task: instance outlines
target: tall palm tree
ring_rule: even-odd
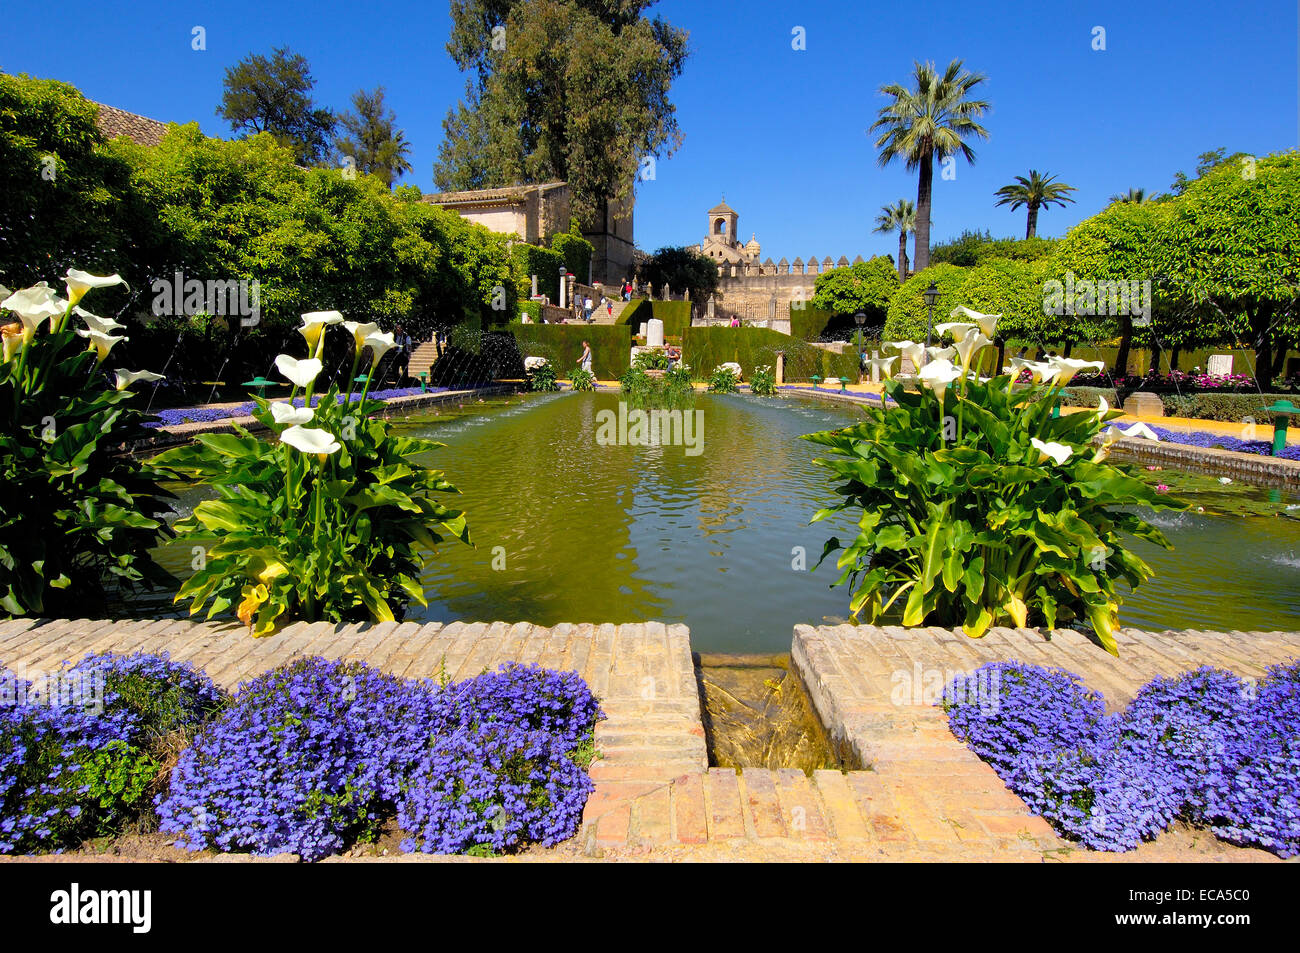
[[[1029,177],[1016,176],[1016,181],[999,189],[995,194],[1000,196],[997,206],[1010,205],[1012,212],[1024,205],[1028,208],[1026,238],[1035,237],[1039,209],[1055,204],[1061,206],[1075,201],[1068,193],[1076,191],[1075,187],[1053,181],[1054,176],[1040,176],[1037,170],[1030,169]]]
[[[876,221],[875,233],[888,233],[897,230],[899,234],[899,246],[897,264],[900,282],[906,280],[908,268],[907,248],[907,235],[915,230],[915,204],[908,199],[899,199],[892,205],[882,206]]]
[[[908,170],[919,170],[915,231],[915,266],[918,271],[928,266],[933,168],[933,158],[946,159],[959,151],[969,163],[974,161],[974,152],[966,139],[975,138],[988,139],[988,131],[976,121],[990,107],[987,101],[967,98],[973,89],[987,79],[982,74],[965,72],[961,60],[953,60],[942,75],[938,74],[933,63],[914,63],[913,88],[892,84],[881,87],[880,93],[892,100],[879,110],[879,117],[869,131],[880,131],[874,145],[880,150],[878,161],[883,168],[896,158],[903,160]]]
[[[1151,200],[1146,195],[1145,189],[1141,188],[1131,188],[1125,193],[1112,195],[1109,200],[1112,203],[1128,203],[1141,204]]]

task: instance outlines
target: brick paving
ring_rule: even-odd
[[[579,835],[557,849],[529,851],[518,860],[817,861],[1269,860],[1272,855],[1229,847],[1202,833],[1178,829],[1128,855],[1089,854],[1062,841],[948,730],[943,714],[930,703],[941,682],[986,660],[1014,658],[1065,667],[1079,674],[1118,707],[1155,674],[1174,674],[1206,661],[1255,678],[1270,664],[1300,655],[1300,633],[1120,633],[1121,658],[1111,658],[1078,633],[1058,632],[1050,642],[1034,630],[995,629],[978,641],[942,629],[796,626],[791,658],[827,728],[858,770],[709,769],[688,631],[683,625],[477,623],[348,625],[295,623],[270,638],[252,639],[236,624],[161,620],[0,622],[0,662],[31,679],[89,651],[163,651],[203,669],[226,689],[301,655],[359,659],[398,676],[464,679],[512,660],[579,672],[600,698],[607,717],[596,729],[597,758],[590,770],[595,784]]]

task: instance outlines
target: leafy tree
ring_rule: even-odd
[[[463,0],[452,5],[453,27],[447,50],[462,69],[475,73],[468,102],[452,110],[443,126],[446,136],[435,169],[435,181],[443,189],[563,180],[570,184],[574,214],[583,222],[603,217],[630,197],[642,158],[672,155],[682,138],[669,95],[671,84],[680,74],[687,54],[687,34],[661,19],[641,16],[651,3],[640,0]]]
[[[813,307],[835,312],[840,315],[851,315],[861,311],[868,313],[870,323],[877,325],[882,324],[889,303],[900,283],[893,264],[887,256],[875,256],[869,260],[846,267],[836,268],[818,275],[812,300]]]
[[[563,257],[567,270],[576,276],[579,281],[586,282],[595,248],[590,241],[583,238],[575,220],[568,232],[559,232],[551,237],[551,248]]]
[[[689,248],[679,247],[667,247],[659,249],[637,267],[639,279],[660,290],[665,284],[674,291],[689,290],[693,301],[703,301],[716,292],[718,281],[717,265],[711,259]]]
[[[1006,343],[1011,339],[1044,341],[1043,276],[1049,270],[1044,262],[1006,259],[991,259],[967,271],[960,289],[961,304],[981,313],[1002,315],[997,325],[994,339],[998,348],[996,364],[991,363],[981,370],[986,375],[992,370],[999,374],[1004,365]]]
[[[340,154],[352,158],[358,170],[364,173],[377,175],[389,186],[404,173],[413,171],[408,158],[410,147],[403,131],[395,128],[396,118],[392,110],[387,108],[384,102],[385,89],[381,85],[372,92],[358,90],[352,97],[352,111],[343,113],[338,119],[346,134],[336,137],[335,145]]]
[[[925,342],[931,312],[924,299],[924,293],[932,280],[936,283],[939,293],[933,311],[933,325],[950,321],[950,313],[956,306],[967,304],[961,292],[970,270],[947,264],[937,264],[915,273],[895,291],[890,300],[883,334],[887,341],[907,340]],[[937,343],[941,335],[931,332],[932,343]]]
[[[1247,338],[1256,351],[1255,381],[1266,390],[1281,371],[1287,349],[1300,346],[1300,257],[1300,224],[1294,211],[1300,207],[1300,154],[1294,150],[1261,158],[1254,164],[1253,175],[1247,175],[1233,163],[1223,163],[1187,186],[1184,194],[1169,204],[1168,238],[1157,247],[1158,266],[1176,293],[1214,309],[1226,334]]]
[[[1037,170],[1030,169],[1029,177],[1017,176],[1015,183],[1004,186],[994,193],[1000,197],[995,206],[1009,205],[1013,212],[1023,205],[1027,208],[1026,240],[1035,237],[1039,208],[1049,208],[1054,204],[1062,207],[1076,200],[1068,194],[1077,190],[1073,186],[1053,181],[1055,176],[1041,176]]]
[[[971,163],[976,155],[969,142],[972,138],[986,139],[989,133],[977,121],[989,107],[989,102],[969,98],[974,89],[987,79],[983,75],[964,71],[961,60],[953,60],[941,76],[932,62],[915,63],[911,89],[899,84],[888,84],[879,91],[892,100],[881,108],[871,131],[880,131],[874,145],[880,150],[878,161],[882,167],[900,158],[908,170],[918,170],[918,195],[916,204],[915,267],[919,272],[930,264],[929,244],[931,215],[933,159],[943,160],[959,152]]]
[[[1211,171],[1225,164],[1236,164],[1243,158],[1248,158],[1248,154],[1241,152],[1236,152],[1227,157],[1224,147],[1204,152],[1199,155],[1194,177],[1190,178],[1181,171],[1177,172],[1171,187],[1172,194],[1176,196],[1183,194],[1192,181],[1202,178]]]
[[[1008,238],[994,239],[989,232],[964,230],[959,237],[932,247],[931,264],[945,263],[971,267],[992,259],[1011,259],[1023,261],[1031,261],[1050,257],[1058,240],[1038,237],[1023,239]]]
[[[899,282],[906,281],[908,266],[906,246],[907,235],[915,230],[915,206],[909,199],[899,199],[891,206],[882,206],[874,231],[878,233],[887,233],[897,230],[899,234],[899,247],[897,259],[897,273]]]
[[[1145,188],[1131,188],[1125,193],[1111,195],[1109,201],[1112,203],[1126,203],[1141,204],[1148,201],[1153,201],[1154,199],[1147,196]]]
[[[270,59],[253,53],[225,71],[223,100],[216,113],[230,122],[233,129],[246,135],[267,132],[293,150],[297,162],[304,165],[318,164],[327,154],[336,119],[329,109],[315,107],[311,95],[315,85],[306,59],[285,47],[273,49]]]

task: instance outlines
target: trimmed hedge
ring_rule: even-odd
[[[582,340],[589,341],[592,350],[593,370],[598,379],[611,380],[620,377],[630,367],[631,335],[628,327],[620,325],[512,325],[509,329],[514,336],[521,355],[546,357],[551,361],[559,378],[567,378],[570,371],[577,366],[582,350]]]
[[[683,336],[683,358],[697,379],[707,379],[718,365],[733,361],[740,364],[745,380],[751,380],[755,366],[770,365],[775,369],[777,351],[785,351],[784,377],[786,381],[807,381],[814,373],[820,377],[846,377],[856,379],[858,372],[857,353],[849,347],[840,355],[766,328],[690,327]]]
[[[830,320],[835,317],[835,312],[825,309],[817,308],[805,302],[803,308],[796,308],[795,303],[791,301],[789,309],[791,336],[802,341],[814,341],[819,340]]]
[[[628,326],[633,334],[644,333],[643,324],[652,317],[663,321],[665,337],[680,337],[690,325],[692,305],[690,301],[657,301],[652,299],[634,298],[619,316],[618,324]]]
[[[558,302],[559,294],[559,269],[565,265],[565,258],[557,251],[523,243],[516,243],[512,248],[512,255],[515,263],[521,272],[520,297],[521,301],[526,301],[531,289],[530,276],[535,274],[538,278],[538,293],[549,297],[552,303]]]
[[[1161,397],[1166,415],[1230,422],[1241,422],[1249,418],[1260,424],[1272,425],[1275,414],[1265,413],[1264,408],[1280,400],[1286,400],[1296,404],[1294,395],[1266,393],[1221,393],[1204,392],[1185,395],[1168,394]]]

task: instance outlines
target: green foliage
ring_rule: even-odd
[[[120,448],[151,436],[131,391],[105,386],[101,355],[70,327],[73,305],[45,291],[50,310],[60,310],[48,322],[11,324],[22,306],[10,298],[14,314],[0,318],[6,329],[4,361],[0,368],[0,478],[5,490],[0,499],[0,611],[12,616],[34,615],[103,616],[112,598],[139,587],[167,586],[175,581],[148,555],[151,549],[170,534],[163,519],[170,495],[160,488],[161,471],[123,456]]]
[[[717,263],[701,253],[687,247],[662,247],[642,262],[637,268],[639,280],[650,285],[655,293],[661,293],[665,285],[674,293],[682,293],[689,290],[692,301],[702,302],[717,291],[718,279]]]
[[[719,366],[713,370],[708,382],[707,393],[730,394],[739,392],[739,378],[731,368]]]
[[[994,259],[1011,259],[1019,261],[1035,261],[1050,257],[1059,240],[1034,237],[1023,239],[1005,238],[995,240],[989,232],[964,230],[959,237],[933,246],[931,256],[931,264],[945,263],[966,267],[972,267]]]
[[[811,302],[813,307],[839,314],[854,314],[861,310],[868,315],[868,322],[875,325],[881,324],[892,297],[899,287],[898,275],[894,264],[886,256],[875,256],[870,260],[819,274],[816,280],[814,295]]]
[[[248,135],[267,132],[292,151],[300,164],[309,165],[321,161],[326,154],[335,127],[335,118],[329,109],[315,107],[311,95],[315,85],[307,59],[284,46],[273,50],[270,58],[253,53],[225,71],[223,101],[216,114],[229,121],[236,132]]]
[[[644,3],[611,4],[594,0],[468,0],[454,4],[448,51],[461,69],[471,72],[468,100],[451,110],[444,124],[444,140],[433,175],[442,189],[563,181],[570,185],[573,212],[582,222],[598,221],[604,212],[630,198],[641,157],[665,157],[673,152],[681,138],[669,91],[687,56],[686,33],[661,19],[643,17]],[[503,27],[508,40],[503,50],[490,43],[495,27]]]
[[[803,307],[796,307],[796,302],[790,302],[789,313],[791,325],[791,336],[802,341],[814,341],[819,340],[829,322],[836,316],[834,311],[825,309],[805,303]]]
[[[1043,280],[1049,272],[1047,264],[1006,259],[990,259],[968,270],[960,287],[960,294],[969,307],[982,313],[1003,315],[997,326],[998,340],[1018,337],[1034,341],[1055,340],[1049,336],[1059,330],[1053,318],[1043,314]],[[949,320],[945,311],[944,321]]]
[[[694,389],[687,369],[680,364],[661,377],[652,376],[640,367],[630,367],[619,379],[623,398],[632,408],[654,408],[677,409],[693,406],[695,398]]]
[[[690,366],[703,372],[724,363],[739,363],[746,379],[752,378],[755,368],[762,365],[775,366],[778,352],[785,352],[785,381],[808,381],[814,373],[820,377],[855,377],[858,371],[857,353],[849,347],[840,353],[803,342],[770,329],[761,328],[692,327],[687,329],[683,337],[683,358]]]
[[[773,367],[766,365],[756,367],[751,376],[750,381],[751,392],[756,396],[776,396],[778,392]]]
[[[582,340],[589,341],[592,353],[593,371],[607,379],[615,378],[629,367],[632,340],[628,327],[620,325],[552,324],[517,325],[510,325],[509,330],[515,338],[519,352],[524,356],[534,355],[548,358],[555,367],[571,367],[577,365],[582,352]]]
[[[584,238],[576,230],[555,233],[551,239],[551,248],[559,257],[560,263],[564,265],[569,273],[574,275],[579,282],[586,283],[590,272],[590,265],[595,250],[591,242]],[[558,290],[558,270],[552,270],[551,274],[555,277]],[[552,298],[553,302],[558,301],[558,295]]]
[[[658,300],[636,298],[631,300],[619,316],[618,324],[628,326],[635,333],[644,333],[644,325],[647,320],[653,318],[663,321],[665,338],[681,337],[690,326],[692,318],[692,302],[681,300],[662,301]]]
[[[527,314],[535,324],[540,321],[541,311],[541,306],[538,302],[528,301],[520,301],[517,306],[521,316]]]
[[[555,369],[553,364],[549,360],[528,370],[528,379],[530,390],[534,392],[553,392],[559,390]]]
[[[413,171],[408,158],[411,147],[402,130],[396,128],[396,116],[384,103],[385,90],[382,85],[372,91],[360,90],[352,95],[352,111],[341,114],[337,119],[345,133],[335,138],[335,147],[341,156],[351,158],[354,168],[359,172],[377,175],[388,188],[405,173]]]
[[[595,391],[597,382],[594,375],[580,367],[577,367],[570,372],[570,382],[574,391],[585,392],[590,392]]]
[[[90,812],[95,826],[86,832],[91,836],[110,836],[120,832],[126,822],[151,807],[147,797],[162,767],[148,750],[116,740],[81,755],[77,780],[87,789],[78,800],[91,802],[95,808]]]
[[[1125,549],[1122,533],[1168,546],[1160,532],[1131,513],[1132,506],[1169,507],[1177,505],[1104,461],[1105,452],[1091,443],[1105,424],[1096,414],[1078,413],[1051,418],[1052,394],[1012,387],[1010,376],[998,376],[986,385],[969,380],[943,389],[907,393],[897,380],[887,383],[884,392],[897,405],[867,409],[868,420],[848,428],[805,436],[833,453],[814,462],[830,471],[839,501],[813,515],[814,523],[844,510],[855,516],[860,532],[847,544],[832,536],[823,550],[822,561],[835,551],[841,574],[835,585],[850,584],[852,617],[874,622],[887,615],[907,625],[962,626],[969,636],[980,637],[994,625],[1056,625],[1078,619],[1090,622],[1103,646],[1114,654],[1120,599],[1114,584],[1121,579],[1134,588],[1152,574],[1144,561]],[[1031,440],[1061,448],[1069,457],[1057,464]]]
[[[952,265],[939,264],[918,272],[901,285],[890,300],[883,335],[886,341],[908,340],[924,342],[929,310],[923,295],[932,280],[937,284],[939,295],[933,309],[933,324],[939,324],[950,320],[949,316],[954,307],[966,303],[962,290],[968,271]]]
[[[215,488],[218,497],[202,501],[175,528],[188,545],[202,546],[205,561],[181,587],[176,601],[190,600],[193,615],[208,605],[208,619],[236,607],[236,614],[259,637],[292,620],[348,622],[398,620],[410,602],[427,605],[420,578],[424,555],[448,536],[470,543],[464,514],[438,503],[437,494],[459,492],[440,473],[425,466],[419,459],[442,444],[391,434],[385,421],[374,416],[384,405],[367,399],[368,380],[360,395],[347,394],[341,402],[336,386],[321,396],[307,427],[278,424],[267,401],[259,398],[255,417],[281,438],[274,442],[261,439],[236,426],[233,433],[199,435],[194,444],[167,450],[151,461],[182,479],[201,480]],[[303,450],[307,436],[323,441],[323,451]],[[315,389],[312,382],[303,395],[309,405]],[[314,352],[320,354],[326,337],[322,334]]]
[[[538,278],[538,293],[547,296],[553,305],[559,301],[559,268],[568,266],[564,257],[560,251],[518,242],[512,246],[512,253],[517,270],[517,281],[521,290],[520,297],[526,299],[531,289],[531,276],[535,274]]]
[[[1264,408],[1280,400],[1295,402],[1295,394],[1265,393],[1225,393],[1204,392],[1184,395],[1172,394],[1161,395],[1166,414],[1183,417],[1239,423],[1255,422],[1262,427],[1257,439],[1271,440],[1271,431],[1264,432],[1273,426],[1274,415],[1265,412]]]
[[[661,351],[642,351],[637,353],[633,362],[633,366],[642,370],[667,370],[671,362],[666,353]]]

